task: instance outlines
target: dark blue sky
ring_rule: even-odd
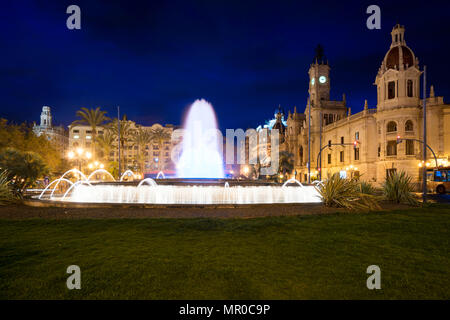
[[[376,89],[373,83],[380,64],[390,45],[390,32],[396,21],[406,26],[406,42],[419,58],[421,66],[427,64],[429,84],[435,84],[436,95],[450,96],[450,18],[450,5],[448,1],[299,1],[141,1],[24,1],[2,1],[0,13],[0,36],[1,44],[0,77],[1,99],[0,116],[17,121],[38,121],[42,105],[51,105],[55,121],[66,125],[75,119],[75,112],[81,107],[102,107],[112,116],[116,115],[116,105],[132,119],[142,124],[163,123],[180,124],[185,108],[197,98],[205,98],[215,106],[221,129],[255,127],[271,117],[279,103],[286,111],[296,105],[299,111],[303,111],[306,103],[308,83],[307,71],[314,55],[314,48],[321,42],[331,66],[331,97],[339,100],[346,92],[348,104],[354,112],[361,110],[365,98],[373,108],[376,104]],[[81,30],[67,30],[66,25],[66,7],[71,4],[80,5],[82,15]],[[371,4],[378,4],[381,8],[381,30],[367,30],[365,9]]]

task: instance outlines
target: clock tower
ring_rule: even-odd
[[[323,49],[319,44],[316,49],[316,54],[313,63],[312,63],[308,72],[309,74],[309,93],[312,107],[319,107],[322,103],[322,101],[330,101],[330,81],[329,76],[330,68],[323,53]]]

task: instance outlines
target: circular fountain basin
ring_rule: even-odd
[[[47,196],[40,197],[41,201],[47,203],[72,205],[83,204],[88,206],[93,204],[134,205],[154,205],[158,206],[185,205],[202,205],[223,206],[277,204],[320,203],[321,199],[315,186],[308,186],[287,184],[282,186],[271,182],[224,180],[226,179],[172,179],[158,180],[158,184],[153,179],[147,179],[140,182],[129,182],[81,183],[73,186],[63,195],[55,195],[51,193]]]

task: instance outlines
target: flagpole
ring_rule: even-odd
[[[121,176],[121,158],[120,141],[121,137],[120,126],[120,106],[117,106],[118,122],[118,158],[118,177],[120,180]]]
[[[422,184],[423,182],[422,188],[423,196],[422,194],[423,202],[424,203],[426,203],[427,199],[427,170],[425,165],[427,161],[427,125],[426,120],[427,122],[426,111],[426,66],[424,66],[423,88],[423,163],[424,163],[422,175]]]

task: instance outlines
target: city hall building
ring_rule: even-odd
[[[303,114],[295,110],[284,119],[284,115],[279,115],[275,125],[282,128],[284,142],[279,149],[293,153],[295,166],[293,176],[302,181],[308,181],[308,131],[311,137],[310,143],[311,179],[318,177],[318,168],[322,168],[322,179],[336,172],[340,172],[342,176],[350,177],[359,176],[363,179],[377,184],[382,183],[391,172],[405,171],[416,181],[420,180],[421,166],[435,167],[435,161],[431,151],[427,151],[428,162],[422,164],[422,154],[423,144],[416,140],[423,140],[423,101],[421,97],[421,76],[423,72],[420,67],[419,60],[406,44],[404,27],[396,24],[391,32],[392,42],[378,70],[375,80],[377,95],[377,108],[369,108],[366,101],[362,112],[352,114],[346,103],[345,94],[341,101],[330,100],[330,66],[319,54],[309,68],[309,92],[310,114],[308,104]],[[444,103],[443,98],[436,96],[432,85],[426,100],[427,118],[427,143],[435,152],[439,165],[447,166],[450,159],[450,105]],[[318,159],[320,148],[331,143],[331,148],[325,147]],[[416,139],[397,142],[398,137],[405,139]]]

